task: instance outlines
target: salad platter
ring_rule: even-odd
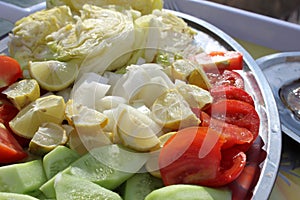
[[[243,68],[237,71],[243,79],[245,91],[252,97],[255,109],[259,117],[260,125],[257,139],[253,142],[252,147],[254,149],[259,149],[258,157],[263,157],[264,159],[255,161],[259,169],[255,174],[259,177],[247,177],[252,181],[248,184],[252,185],[251,191],[247,191],[247,198],[256,199],[268,199],[273,187],[277,174],[279,166],[281,151],[281,132],[279,116],[275,99],[274,99],[272,91],[267,81],[260,68],[255,61],[246,50],[241,47],[235,40],[218,28],[202,20],[183,13],[169,10],[163,10],[184,20],[187,24],[195,33],[193,40],[194,43],[200,46],[203,51],[207,53],[217,51],[228,51],[241,53],[243,57]],[[11,42],[11,37],[7,37],[0,41],[0,52],[9,55],[8,43]],[[95,65],[91,64],[91,60],[96,59],[94,53],[90,53],[83,62],[88,68],[84,69],[88,71],[95,69]],[[85,74],[81,71],[80,77],[78,82],[75,82],[74,87],[81,81]],[[78,96],[73,94],[73,98],[78,100],[80,102],[84,96]],[[131,116],[129,111],[123,111],[120,115]],[[132,128],[124,125],[129,121],[124,120],[123,124],[126,130],[128,129],[132,130]],[[120,94],[125,91],[121,91],[114,89],[115,94]],[[63,60],[70,55],[59,55]],[[133,149],[144,151],[143,147]],[[96,73],[102,73],[105,71],[93,71]],[[119,41],[119,45],[122,46],[124,44]],[[149,51],[147,55],[151,55],[152,51]],[[72,178],[66,176],[70,181],[72,181]],[[127,83],[122,81],[118,84],[122,84]],[[137,78],[136,81],[138,82],[141,80]],[[137,62],[142,62],[139,58]],[[129,139],[126,141],[131,144]],[[102,64],[107,66],[107,63]],[[74,120],[76,117],[70,119]],[[127,170],[133,170],[131,169],[127,168]],[[13,125],[11,127],[16,128]],[[151,144],[145,144],[146,146]],[[122,140],[127,140],[123,138]]]

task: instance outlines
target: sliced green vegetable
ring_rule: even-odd
[[[76,152],[67,147],[63,146],[59,146],[44,156],[43,160],[43,164],[46,176],[47,176],[47,179],[50,179],[59,172],[63,170],[69,166],[69,165],[80,157]]]
[[[24,163],[23,163],[4,166],[0,167],[0,192],[23,193],[28,193],[36,190],[47,180],[43,169],[42,162],[41,160],[36,160]]]
[[[39,200],[36,198],[28,195],[22,194],[12,193],[0,192],[0,199],[3,200]]]
[[[160,188],[164,186],[162,180],[151,175],[152,174],[146,173],[137,173],[126,181],[125,185],[123,199],[126,200],[144,200],[147,195],[154,190]]]
[[[55,181],[55,185],[56,199],[59,200],[72,200],[76,199],[93,200],[122,200],[122,198],[116,193],[87,180],[75,177],[75,176],[64,174],[60,174],[56,177]]]
[[[72,175],[77,177],[83,179],[90,181],[99,185],[107,189],[113,190],[119,186],[129,178],[133,175],[140,170],[147,160],[146,154],[138,153],[128,150],[118,145],[109,145],[97,148],[92,150],[87,154],[77,160],[69,166],[69,167],[62,171],[62,174]],[[39,188],[45,195],[48,198],[54,198],[55,196],[54,184],[56,175],[45,184]]]
[[[231,200],[231,193],[229,189],[220,189],[205,187],[193,185],[184,185],[180,184],[178,185],[174,185],[168,186],[155,190],[148,195],[145,199],[146,200],[181,200],[185,199],[192,200]]]

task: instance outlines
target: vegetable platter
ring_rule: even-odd
[[[0,199],[122,199],[126,200],[143,199],[268,199],[277,175],[281,150],[281,129],[276,103],[268,83],[253,58],[232,38],[216,27],[204,21],[182,13],[163,9],[163,1],[123,1],[119,0],[103,1],[63,1],[48,0],[46,9],[32,14],[17,21],[9,36],[1,40],[0,73],[1,101]]]

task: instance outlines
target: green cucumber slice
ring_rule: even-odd
[[[219,189],[206,187],[193,185],[186,185],[181,184],[177,185],[174,185],[168,186],[155,190],[148,195],[146,196],[145,200],[181,200],[185,199],[192,200],[231,200],[232,198],[231,191],[228,189]]]
[[[148,158],[146,154],[143,154],[130,151],[118,145],[109,145],[94,149],[87,154],[87,155],[82,157],[73,163],[69,169],[65,172],[74,176],[89,180],[102,186],[108,189],[113,190],[124,182],[134,174],[139,171],[146,162]]]
[[[34,160],[25,163],[21,163],[10,165],[0,167],[0,192],[23,193],[28,193],[34,191],[35,191],[43,184],[47,181],[46,177],[41,160]]]
[[[148,154],[138,153],[129,150],[119,145],[114,144],[97,148],[92,150],[87,154],[73,162],[69,167],[62,171],[62,174],[72,175],[76,177],[90,181],[110,190],[114,190],[129,178],[139,171],[143,166],[146,162],[148,158]],[[55,176],[54,177],[41,186],[40,189],[44,194],[48,198],[54,198],[55,196],[54,184]]]
[[[12,193],[0,192],[0,199],[3,200],[38,200],[38,199],[28,195],[22,194]]]
[[[125,186],[123,198],[125,200],[144,200],[147,195],[154,190],[155,190],[164,186],[164,185],[161,179],[155,177],[148,173],[137,173],[126,181]]]
[[[122,198],[116,193],[87,180],[75,177],[71,175],[64,174],[60,174],[56,176],[54,187],[55,187],[56,197],[57,200],[72,200],[76,199],[93,200],[122,200]]]
[[[44,170],[48,180],[52,178],[55,175],[69,166],[69,165],[80,157],[76,152],[67,147],[63,146],[58,146],[50,152],[44,156],[43,161]]]

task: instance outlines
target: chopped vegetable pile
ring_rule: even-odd
[[[259,176],[260,164],[265,158],[261,148],[263,144],[259,136],[260,121],[252,95],[245,90],[243,75],[243,55],[238,52],[221,49],[217,51],[207,52],[195,43],[196,32],[181,19],[162,9],[162,1],[140,1],[134,0],[122,1],[88,1],[84,4],[75,0],[68,1],[48,0],[46,9],[32,14],[18,21],[10,34],[9,55],[0,55],[0,166],[0,199],[87,199],[121,199],[128,200],[181,199],[213,199],[249,199]]]

